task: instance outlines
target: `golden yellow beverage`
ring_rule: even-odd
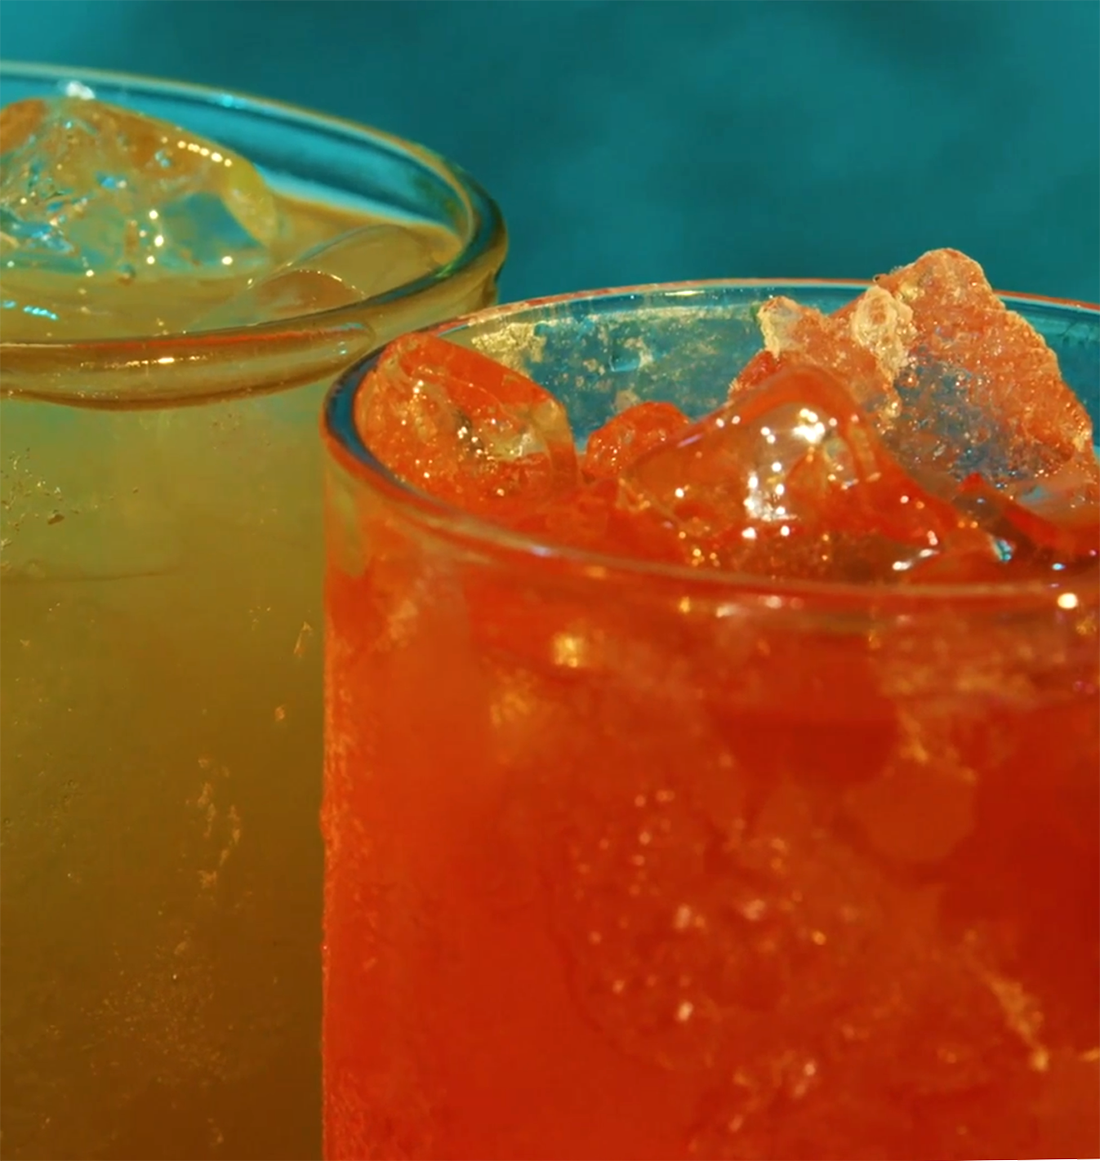
[[[495,208],[468,179],[423,151],[357,128],[250,101],[249,115],[286,130],[282,162],[261,154],[282,223],[279,244],[262,275],[210,291],[211,326],[183,327],[172,321],[198,312],[195,280],[164,280],[131,299],[112,299],[113,328],[97,336],[95,318],[57,337],[32,313],[2,314],[0,563],[0,909],[3,945],[0,961],[0,1152],[5,1158],[316,1157],[320,1149],[320,937],[322,854],[317,822],[321,751],[319,406],[333,370],[401,332],[490,301],[506,243]],[[333,304],[327,275],[265,287],[293,256],[353,230],[360,232],[339,274],[342,286],[372,285],[372,293]],[[194,112],[207,134],[214,94],[125,81],[125,97],[178,102],[180,122]],[[406,174],[390,209],[381,159],[453,194],[453,216],[427,195],[420,219],[410,214]],[[326,194],[312,168],[331,137],[359,155],[362,174]],[[19,302],[59,301],[31,293],[60,276],[22,272]],[[219,110],[232,145],[242,150],[239,106]],[[254,325],[234,325],[232,312],[251,307],[260,315]],[[155,321],[118,335],[120,317]],[[431,256],[425,269],[409,271],[409,255]],[[21,84],[47,83],[42,74],[24,73]],[[116,82],[96,78],[96,96]]]

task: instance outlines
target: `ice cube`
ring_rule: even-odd
[[[955,498],[955,504],[995,537],[1002,559],[1001,572],[1018,579],[1029,577],[1065,577],[1100,560],[1100,511],[1095,488],[1075,477],[1056,477],[1056,490],[1038,489],[1027,496],[1027,504],[1019,502],[994,487],[976,472],[963,481]],[[948,567],[955,562],[945,561]]]
[[[645,452],[665,442],[676,433],[688,426],[689,420],[679,408],[669,402],[642,402],[629,407],[615,416],[589,436],[582,465],[584,474],[591,479],[616,477]]]
[[[962,546],[990,556],[996,551],[991,537],[977,531],[975,520],[921,489],[887,454],[857,400],[836,377],[821,368],[795,363],[755,388],[736,391],[733,401],[665,445],[643,457],[623,475],[622,500],[629,510],[644,518],[658,517],[678,540],[685,563],[775,577],[868,582],[898,581],[918,562]]]
[[[804,361],[828,370],[838,377],[861,405],[868,410],[892,412],[896,406],[895,379],[907,359],[916,334],[909,306],[874,286],[843,310],[831,316],[781,296],[766,301],[757,313],[766,349],[746,366],[731,387],[731,398],[739,391],[757,385],[781,367]]]
[[[123,276],[147,278],[177,272],[217,277],[266,260],[265,248],[278,233],[279,221],[274,199],[255,167],[230,151],[167,123],[96,101],[64,97],[17,102],[0,112],[4,143],[0,173],[0,212],[3,216],[5,248],[17,268],[32,266],[83,276],[88,269],[116,272],[129,265]]]
[[[375,224],[350,231],[333,240],[316,246],[292,262],[256,280],[233,299],[201,317],[187,328],[192,331],[209,330],[291,319],[356,303],[406,284],[431,273],[440,263],[425,239],[413,231],[394,224]]]
[[[156,304],[150,304],[149,283],[173,283],[173,291],[156,290],[160,300],[196,283],[229,283],[262,272],[271,263],[269,248],[280,232],[280,217],[274,197],[255,167],[233,152],[168,123],[94,100],[74,96],[19,101],[0,110],[0,257],[3,275],[6,338],[67,338],[69,330],[132,333],[155,326]]]
[[[979,264],[957,251],[944,249],[927,253],[915,262],[875,281],[881,289],[911,309],[916,335],[911,354],[896,383],[903,407],[898,421],[883,432],[891,448],[903,463],[948,473],[958,482],[977,470],[996,487],[1011,487],[1024,479],[1041,480],[1077,460],[1086,470],[1093,459],[1091,421],[1082,403],[1063,380],[1055,354],[1022,314],[1009,310],[991,288]]]
[[[520,516],[576,487],[578,470],[572,435],[564,408],[556,399],[532,381],[478,353],[426,334],[411,334],[392,343],[362,385],[356,404],[357,427],[366,444],[384,465],[414,487],[477,514],[504,521]]]
[[[886,448],[904,469],[942,499],[955,500],[962,483],[973,476],[1024,505],[1010,510],[1027,524],[1034,505],[1057,512],[1055,519],[1086,526],[1095,515],[1100,483],[1088,412],[1062,379],[1055,355],[1026,319],[1009,309],[993,291],[977,263],[954,250],[939,250],[876,280],[876,285],[830,317],[785,298],[770,299],[758,312],[766,349],[752,360],[731,386],[730,399],[761,384],[780,369],[801,364],[823,367],[836,374],[869,414]],[[1004,525],[1005,503],[970,497],[962,507],[988,527]],[[962,563],[961,558],[921,565],[921,573],[952,571]],[[1001,514],[991,523],[986,517],[996,509]],[[967,568],[982,566],[977,558]],[[1010,551],[1015,540],[1001,546]]]

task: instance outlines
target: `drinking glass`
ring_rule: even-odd
[[[1096,569],[1060,583],[892,587],[774,581],[595,555],[492,526],[406,486],[376,460],[356,429],[355,402],[375,358],[345,376],[326,401],[327,476],[324,1093],[326,1158],[869,1158],[1093,1156],[1098,1140],[1098,586]],[[754,308],[774,293],[832,312],[864,289],[856,284],[724,281],[586,293],[492,309],[432,330],[523,372],[566,403],[579,443],[627,400],[668,399],[696,417],[724,402],[730,380],[761,346]],[[1057,351],[1065,377],[1097,418],[1100,314],[1095,306],[1008,296]]]
[[[321,454],[315,426],[324,390],[336,373],[400,333],[489,304],[507,244],[499,210],[475,181],[429,151],[375,130],[268,102],[209,89],[75,70],[11,64],[0,73],[1,102],[90,88],[101,99],[183,126],[244,154],[278,191],[347,212],[380,215],[441,238],[450,256],[417,280],[324,313],[213,332],[0,345],[2,467],[0,646],[3,943],[0,1018],[3,1156],[13,1158],[105,1157],[302,1158],[320,1152],[321,724]]]

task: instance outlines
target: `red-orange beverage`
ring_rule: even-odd
[[[325,1136],[327,1158],[958,1158],[1096,1156],[1100,1144],[1097,473],[1088,414],[1059,376],[1095,414],[1100,326],[1095,308],[1010,299],[1054,349],[1006,314],[962,256],[932,255],[847,307],[860,288],[722,283],[595,295],[503,308],[397,344],[334,391],[328,405]],[[943,287],[960,272],[999,354],[976,348]],[[800,314],[777,290],[838,315]]]

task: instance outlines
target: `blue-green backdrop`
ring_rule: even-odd
[[[728,275],[867,276],[936,245],[956,245],[980,259],[1000,287],[1096,300],[1100,295],[1100,4],[1094,0],[745,2],[573,0],[371,0],[1,0],[0,51],[5,57],[130,70],[242,89],[358,118],[429,144],[472,170],[499,199],[510,224],[514,244],[501,292],[508,298],[643,281]]]

